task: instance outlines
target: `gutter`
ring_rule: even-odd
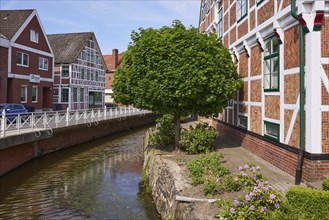
[[[302,168],[304,159],[305,151],[305,111],[304,107],[305,103],[305,69],[304,71],[305,63],[304,59],[305,49],[304,43],[305,41],[304,30],[302,25],[299,20],[296,11],[296,0],[292,0],[291,3],[291,13],[292,17],[299,21],[300,37],[300,91],[300,107],[299,105],[300,111],[299,110],[300,118],[300,146],[298,156],[296,171],[295,178],[295,185],[300,185],[302,178]]]

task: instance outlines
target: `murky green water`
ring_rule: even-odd
[[[0,219],[128,219],[149,219],[156,220],[160,218],[156,211],[150,195],[146,194],[144,189],[140,187],[140,177],[142,166],[142,146],[146,130],[142,129],[114,137],[108,137],[84,144],[48,155],[30,162],[0,178]]]

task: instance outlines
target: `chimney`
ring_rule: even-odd
[[[114,70],[117,68],[118,64],[118,49],[112,49],[113,62],[113,66]]]

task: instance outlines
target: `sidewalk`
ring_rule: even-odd
[[[230,172],[238,172],[239,166],[243,166],[249,162],[255,163],[257,165],[261,167],[262,174],[266,177],[271,185],[282,192],[286,192],[288,188],[295,185],[295,178],[289,174],[283,171],[261,158],[253,154],[236,143],[231,139],[222,135],[219,135],[214,144],[216,149],[220,149],[224,154],[224,159],[226,164],[227,162],[228,167],[236,167],[236,170]],[[188,123],[188,125],[199,123],[201,122],[210,123],[210,119],[201,119],[200,121]],[[305,184],[301,184],[302,186],[306,186]]]

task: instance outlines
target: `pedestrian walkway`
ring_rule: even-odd
[[[267,178],[270,184],[278,190],[283,191],[281,192],[286,192],[288,188],[295,185],[295,178],[289,174],[281,170],[275,166],[245,149],[231,139],[223,135],[219,135],[214,144],[216,148],[221,150],[224,154],[224,160],[228,167],[236,167],[235,172],[238,172],[238,168],[250,162],[254,163],[261,167],[262,174]],[[188,126],[198,123],[203,122],[210,123],[211,121],[207,119],[203,119],[195,122],[188,123]],[[304,184],[301,185],[305,186]]]

